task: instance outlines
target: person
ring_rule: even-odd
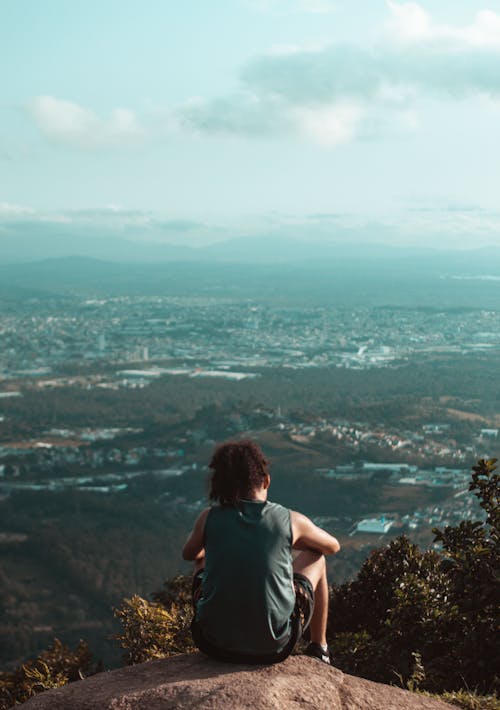
[[[194,561],[193,594],[194,616],[191,628],[194,643],[203,652],[222,661],[250,663],[275,663],[284,660],[291,652],[308,627],[311,641],[305,653],[331,664],[331,657],[326,638],[328,607],[328,593],[325,556],[337,553],[341,549],[337,539],[317,526],[306,516],[268,500],[268,492],[271,480],[268,462],[257,444],[249,440],[225,442],[216,448],[209,465],[211,472],[209,498],[215,504],[200,513],[183,548],[183,559]]]

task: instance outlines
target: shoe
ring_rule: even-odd
[[[317,643],[311,642],[308,646],[305,651],[305,655],[316,658],[323,662],[327,664],[332,665],[332,659],[331,655],[330,650],[324,651],[321,645]]]

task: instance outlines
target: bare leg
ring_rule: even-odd
[[[311,641],[322,645],[326,645],[326,631],[328,615],[328,589],[326,573],[326,563],[324,555],[318,552],[307,550],[301,552],[295,559],[293,563],[293,570],[306,576],[310,581],[313,587],[315,599],[314,609],[310,624],[310,629]]]

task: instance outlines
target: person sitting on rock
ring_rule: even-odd
[[[209,497],[215,504],[201,512],[183,548],[183,559],[196,562],[193,582],[193,601],[195,613],[191,629],[194,642],[201,651],[220,660],[239,663],[277,663],[288,657],[308,626],[311,641],[305,653],[330,664],[331,658],[326,639],[328,596],[325,555],[338,553],[340,546],[337,539],[318,527],[307,517],[268,500],[268,491],[271,480],[266,459],[257,444],[249,440],[225,442],[216,448],[209,466],[211,473]]]

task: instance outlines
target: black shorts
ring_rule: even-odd
[[[289,656],[309,625],[314,608],[314,592],[310,580],[304,575],[300,573],[293,573],[293,581],[296,598],[295,605],[291,618],[291,632],[289,640],[283,649],[278,653],[258,655],[239,653],[218,648],[205,639],[200,626],[194,617],[191,627],[194,644],[203,652],[221,661],[237,663],[258,664],[273,664],[283,661]],[[201,596],[203,569],[201,569],[193,576],[192,593],[193,608],[196,614],[196,604]]]

